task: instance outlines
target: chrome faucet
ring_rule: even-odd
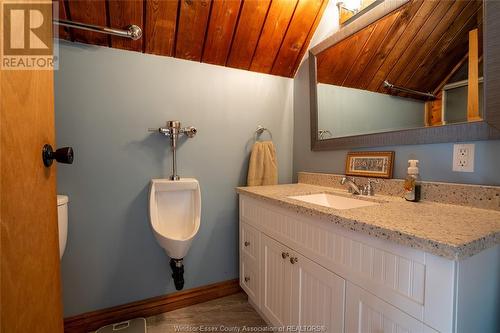
[[[363,188],[360,188],[355,182],[355,178],[353,177],[349,177],[345,176],[340,180],[340,184],[343,185],[347,184],[349,193],[352,193],[357,195],[362,194]]]
[[[379,181],[372,179],[368,179],[367,184],[365,185],[357,185],[354,177],[349,177],[345,176],[340,179],[340,184],[343,185],[347,184],[349,193],[351,193],[357,195],[373,196],[374,194],[374,188],[373,184],[375,183],[379,183]]]
[[[373,184],[375,183],[378,184],[379,182],[378,180],[370,179],[368,179],[367,184],[364,186],[362,195],[374,196],[374,190],[375,192]]]

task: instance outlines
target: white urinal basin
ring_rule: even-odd
[[[155,236],[159,244],[166,252],[169,257],[175,259],[180,259],[184,258],[188,251],[194,237],[197,233],[200,226],[201,200],[200,187],[198,181],[192,178],[182,178],[179,180],[173,181],[166,179],[152,179],[150,186],[149,209],[150,222]]]

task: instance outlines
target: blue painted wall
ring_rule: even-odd
[[[330,130],[332,137],[343,137],[347,136],[371,133],[384,132],[401,129],[424,127],[424,109],[425,105],[423,101],[405,98],[358,89],[319,83],[317,86],[318,104],[318,129]]]
[[[500,160],[500,140],[476,142],[475,161],[475,172],[471,173],[452,172],[453,143],[425,145],[415,145],[395,146],[372,148],[362,150],[395,150],[395,168],[394,177],[403,178],[406,174],[407,160],[416,158],[420,160],[421,179],[432,181],[454,182],[463,183],[495,185],[500,185],[500,174],[499,170]],[[296,181],[296,172],[303,171],[333,173],[344,174],[346,150],[314,152],[310,150],[310,120],[308,59],[305,59],[294,80],[294,138],[293,165],[294,177]]]
[[[200,181],[202,192],[202,220],[199,234],[186,258],[185,289],[238,277],[238,222],[237,199],[234,188],[245,183],[248,155],[256,126],[261,124],[271,129],[278,153],[280,182],[290,182],[292,174],[293,80],[204,64],[113,49],[62,43],[60,50],[60,69],[55,72],[55,101],[57,146],[74,146],[75,160],[72,166],[58,164],[58,192],[70,195],[68,247],[62,261],[63,291],[65,316],[72,315],[168,293],[174,291],[168,259],[156,242],[150,229],[147,206],[148,183],[151,178],[168,177],[171,167],[171,155],[167,139],[157,134],[149,134],[146,128],[163,126],[166,120],[178,119],[185,125],[195,125],[199,131],[195,138],[181,143],[178,153],[178,165],[181,176],[195,177]]]

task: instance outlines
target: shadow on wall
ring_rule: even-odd
[[[139,150],[143,151],[148,153],[150,159],[163,168],[167,167],[166,163],[167,161],[167,157],[171,154],[170,139],[158,133],[152,133],[146,137],[142,140],[134,141],[129,142],[126,147],[126,151],[133,152]]]

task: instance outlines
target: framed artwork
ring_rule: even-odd
[[[393,178],[394,151],[368,151],[366,152],[351,152],[347,153],[345,174],[352,176],[378,177],[379,178]]]

